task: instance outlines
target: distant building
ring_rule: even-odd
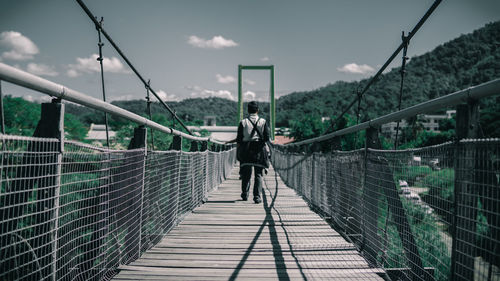
[[[236,138],[237,132],[237,127],[235,126],[220,126],[211,125],[207,126],[199,126],[201,127],[193,126],[187,126],[189,130],[194,132],[196,135],[197,131],[201,131],[205,130],[209,132],[211,138],[223,142],[232,140]]]
[[[204,126],[216,126],[216,116],[204,116],[204,118],[203,122]]]
[[[381,131],[384,136],[392,138],[395,138],[397,127],[397,122],[388,122],[390,123],[383,124],[381,127]],[[399,136],[401,133],[402,129],[407,127],[407,123],[406,120],[401,120],[400,124],[399,125]]]
[[[289,136],[291,132],[289,128],[283,127],[279,127],[275,128],[275,135],[288,136]]]
[[[106,126],[103,124],[95,124],[91,123],[90,130],[88,131],[86,139],[90,140],[101,141],[105,141],[106,139]],[[116,132],[115,132],[111,130],[108,131],[109,135],[109,138],[112,139],[116,137]]]
[[[206,131],[210,133],[210,138],[223,142],[233,140],[237,137],[237,131],[238,127],[236,126],[187,126],[189,130],[193,132],[194,134],[200,136],[199,131]],[[276,128],[275,130],[276,134],[275,139],[277,142],[279,137],[279,144],[283,144],[292,142],[295,140],[288,136],[290,132],[289,128]]]
[[[445,115],[419,115],[418,119],[423,126],[426,131],[440,132],[439,127],[439,121],[442,120],[447,119],[451,119],[453,114],[456,114],[456,110],[448,110]]]
[[[439,121],[446,119],[451,119],[456,110],[448,110],[445,115],[430,115],[422,114],[417,117],[419,123],[423,126],[424,130],[438,133],[440,132],[439,127]],[[391,122],[382,125],[381,128],[382,134],[387,137],[394,138],[396,134],[396,130],[397,124],[396,122]],[[401,134],[402,129],[408,127],[406,120],[402,120],[399,125],[399,134]]]

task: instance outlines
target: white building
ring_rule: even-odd
[[[439,127],[439,121],[445,119],[451,119],[456,110],[448,110],[445,115],[430,115],[422,114],[417,117],[419,123],[423,126],[424,130],[438,133],[440,132]],[[397,124],[396,122],[391,122],[382,125],[381,128],[382,134],[388,137],[394,138],[396,134],[396,130]],[[402,120],[399,125],[399,135],[401,135],[401,130],[409,126],[406,120]]]
[[[211,138],[223,142],[233,140],[236,138],[237,134],[237,126],[199,126],[201,127],[193,126],[187,126],[189,130],[194,132],[195,134],[199,131],[203,131],[205,130],[209,132]]]
[[[91,123],[90,130],[88,131],[86,139],[91,140],[101,141],[105,141],[106,139],[106,126],[103,124],[95,124]],[[116,137],[116,132],[112,131],[113,130],[108,130],[110,140]]]

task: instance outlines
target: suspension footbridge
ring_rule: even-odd
[[[0,135],[2,147],[0,209],[1,219],[1,277],[5,280],[160,280],[168,279],[231,280],[247,279],[310,280],[316,279],[389,280],[494,280],[498,279],[499,189],[497,160],[500,141],[496,139],[478,139],[478,100],[500,93],[500,79],[472,87],[317,138],[282,146],[275,145],[272,152],[272,167],[265,179],[263,205],[240,201],[235,148],[209,138],[197,137],[164,126],[74,90],[0,63],[0,79],[56,97],[51,103],[42,104],[42,115],[33,137]],[[404,150],[381,150],[377,132],[381,124],[454,104],[457,109],[457,141],[424,148]],[[62,98],[138,122],[128,150],[115,150],[64,139],[64,106]],[[176,136],[169,151],[157,151],[148,149],[146,126]],[[399,183],[427,173],[425,193],[417,201],[406,195]],[[340,138],[365,130],[367,144],[363,150],[338,151]],[[182,141],[191,141],[190,152],[182,151]],[[440,167],[434,172],[428,171],[436,159]]]
[[[264,176],[263,201],[260,205],[240,200],[240,184],[235,147],[214,138],[195,136],[136,69],[81,0],[77,0],[98,31],[100,68],[103,94],[102,100],[0,62],[0,83],[5,82],[51,96],[52,102],[42,103],[40,119],[31,137],[5,134],[2,93],[0,84],[1,133],[0,138],[0,280],[392,280],[500,280],[500,140],[482,137],[479,124],[481,100],[500,95],[500,78],[401,109],[407,49],[410,40],[441,1],[436,0],[412,31],[402,37],[402,43],[333,123],[339,120],[357,101],[359,110],[362,97],[402,50],[403,54],[398,108],[391,113],[307,140],[271,147],[271,167]],[[100,147],[68,139],[65,130],[65,102],[72,102],[104,113],[125,119],[136,125],[127,149]],[[456,109],[456,127],[453,141],[415,149],[397,149],[397,134],[394,150],[382,149],[379,134],[382,125],[395,122],[398,133],[400,120],[447,109]],[[149,119],[106,102],[101,34],[107,39],[147,89]],[[242,70],[269,70],[271,81],[270,126],[274,129],[274,66],[238,65],[239,91],[238,117],[242,118]],[[149,94],[153,94],[183,129],[175,129],[152,121]],[[169,149],[155,150],[153,132],[173,136]],[[341,143],[364,139],[364,147],[343,152]]]

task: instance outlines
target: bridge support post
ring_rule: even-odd
[[[52,205],[53,209],[49,215],[50,231],[48,232],[51,237],[52,245],[52,251],[51,255],[52,259],[51,275],[53,280],[57,280],[57,261],[58,239],[58,234],[59,206],[61,182],[61,173],[64,148],[64,104],[62,104],[60,99],[55,99],[50,103],[46,103],[42,104],[42,117],[35,132],[35,136],[48,137],[54,137],[59,139],[58,152],[55,167],[55,175],[52,180],[54,185],[50,190],[46,190],[43,199],[52,197],[48,207],[44,201],[37,203],[45,206],[38,206],[44,210],[50,210]],[[38,190],[42,190],[40,185]],[[44,232],[34,232],[37,233],[46,233]]]
[[[341,139],[340,137],[336,137],[332,139],[331,146],[332,151],[339,150],[341,150]]]
[[[208,150],[208,143],[207,141],[203,141],[201,144],[201,148],[200,151],[204,151]]]
[[[362,215],[362,227],[363,234],[362,245],[362,249],[365,254],[365,256],[371,264],[376,264],[376,260],[378,249],[380,249],[380,240],[377,234],[378,208],[378,185],[371,179],[377,177],[378,173],[373,168],[368,165],[369,153],[368,148],[380,148],[380,143],[378,137],[378,128],[368,128],[366,132],[365,155],[364,160],[364,185],[362,194],[364,203]]]
[[[139,224],[138,243],[138,248],[137,257],[140,257],[143,243],[143,219],[144,209],[145,175],[146,170],[147,148],[147,131],[146,126],[142,125],[134,129],[134,135],[129,144],[128,149],[133,149],[144,148],[144,155],[141,174],[137,175],[142,178],[140,180],[141,184],[141,188],[134,191],[134,193],[140,191],[140,205],[138,206],[140,210]],[[131,225],[127,233],[127,236],[133,232],[133,226]],[[126,241],[131,241],[130,244],[135,239],[131,238],[130,239],[126,239]]]
[[[173,140],[170,147],[170,150],[174,150],[181,151],[182,149],[182,137],[177,135],[173,137]]]
[[[199,151],[199,146],[198,141],[193,141],[195,140],[191,141],[190,152],[194,152]]]
[[[476,253],[475,239],[476,235],[477,201],[476,187],[474,183],[475,164],[473,159],[476,159],[476,146],[472,143],[460,143],[460,139],[477,138],[479,134],[479,104],[475,101],[469,101],[469,103],[457,106],[456,125],[456,131],[457,141],[455,149],[455,159],[454,163],[455,169],[454,211],[452,255],[451,268],[451,280],[474,280],[474,264]]]

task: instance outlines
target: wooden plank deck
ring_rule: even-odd
[[[240,201],[240,183],[237,166],[229,179],[220,185],[218,190],[211,194],[207,203],[194,210],[159,243],[130,265],[121,266],[119,274],[113,280],[314,280],[318,279],[357,280],[384,280],[378,275],[383,273],[382,269],[371,268],[350,243],[345,240],[315,213],[311,211],[307,204],[291,189],[287,187],[271,168],[264,179],[263,190],[263,203],[255,204],[251,201]]]

